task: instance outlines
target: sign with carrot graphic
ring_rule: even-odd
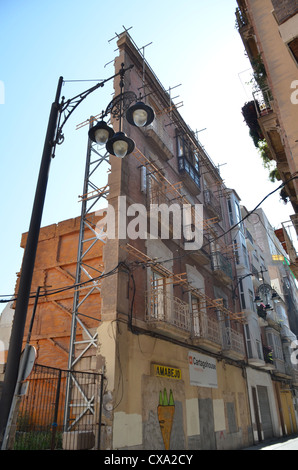
[[[172,390],[170,390],[169,397],[168,399],[166,388],[164,391],[160,391],[159,397],[158,414],[158,418],[165,448],[165,450],[170,450],[170,441],[171,433],[174,417],[175,407]]]

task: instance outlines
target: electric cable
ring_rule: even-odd
[[[201,246],[201,250],[208,246],[209,246],[214,242],[218,240],[233,230],[257,210],[266,199],[283,187],[290,182],[295,179],[298,179],[298,176],[293,176],[290,178],[275,189],[269,193],[258,203],[254,209],[250,211],[239,221],[227,230],[221,234]],[[197,253],[198,250],[189,250],[182,255],[170,258],[166,260],[162,260],[163,263],[169,261],[180,259],[192,254]],[[152,263],[156,263],[156,260],[153,262]],[[148,262],[149,265],[151,262]]]
[[[221,234],[204,244],[200,249],[203,249],[232,231],[259,208],[266,199],[293,180],[298,178],[298,176],[293,176],[287,180],[280,185],[275,189],[269,193],[256,205],[254,209],[250,211],[239,221],[227,230]],[[108,273],[104,274],[83,282],[62,288],[58,288],[53,291],[48,291],[43,294],[40,294],[40,296],[52,295],[87,284],[103,278],[107,276],[115,273],[115,270],[119,269],[120,265],[124,265],[128,267],[126,263],[120,262],[115,268]],[[161,261],[164,263],[169,261],[181,259],[197,252],[197,250],[190,250],[181,255]],[[0,295],[0,297],[11,297],[8,299],[0,299],[0,303],[6,303],[15,301],[18,298],[11,295]],[[135,265],[147,267],[158,262],[157,259],[153,261],[141,262],[133,262]],[[35,297],[35,293],[30,295],[30,299]]]
[[[75,289],[91,283],[105,278],[114,274],[116,274],[117,271],[123,263],[124,262],[120,262],[117,266],[107,273],[104,273],[99,276],[96,277],[79,283],[64,287],[47,290],[43,293],[39,293],[39,297],[44,297],[57,294],[65,291]],[[0,303],[4,303],[13,302],[17,300],[17,294],[15,297],[2,295],[0,297],[10,297],[10,299],[6,300],[0,299]],[[29,297],[30,299],[35,298],[36,294],[37,293],[31,293]]]

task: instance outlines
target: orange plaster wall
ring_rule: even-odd
[[[51,291],[72,286],[75,281],[79,232],[80,226],[80,217],[42,228],[40,234],[31,289],[32,293],[27,314],[24,338],[24,342],[26,341],[34,304],[36,291],[38,286],[42,287],[36,311],[30,343],[37,349],[37,363],[58,368],[67,368],[74,292],[73,288],[52,295]],[[92,318],[81,317],[88,328],[97,328],[101,317],[101,294],[96,290],[82,305],[79,312]],[[103,262],[102,257],[103,245],[102,241],[97,241],[84,260],[90,266],[103,271]],[[77,333],[77,339],[82,339],[82,328],[78,326]],[[100,219],[92,214],[87,218],[95,223]],[[21,244],[24,249],[26,242],[27,234],[23,234]],[[85,234],[85,240],[94,235],[89,229]],[[88,269],[93,278],[98,276],[99,272]],[[81,282],[87,280],[86,274],[82,274]],[[85,288],[81,292],[81,297],[89,291]],[[91,347],[87,354],[95,354]],[[85,242],[84,249],[88,247],[89,242]],[[17,281],[16,292],[18,288]]]

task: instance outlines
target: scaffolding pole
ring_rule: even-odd
[[[82,306],[93,292],[101,292],[101,286],[100,277],[104,271],[88,265],[84,260],[88,252],[98,243],[106,243],[105,237],[100,236],[96,228],[89,219],[90,212],[94,210],[96,204],[106,198],[109,190],[107,185],[100,189],[94,182],[94,178],[102,169],[100,176],[102,175],[104,163],[108,163],[108,155],[104,147],[98,151],[97,144],[92,143],[90,139],[88,140],[83,189],[83,193],[80,197],[82,206],[81,207],[80,229],[79,234],[75,282],[75,289],[73,301],[71,329],[70,338],[68,362],[68,374],[66,386],[64,423],[64,431],[68,432],[73,430],[78,421],[71,419],[74,395],[76,400],[75,406],[78,407],[78,398],[79,396],[81,410],[79,419],[83,418],[86,412],[90,412],[94,414],[94,418],[96,418],[95,409],[96,403],[93,397],[87,397],[80,385],[72,373],[75,369],[80,371],[80,362],[84,357],[86,352],[93,346],[97,347],[97,333],[95,333],[89,328],[84,320],[84,315],[80,314]],[[79,326],[84,334],[84,338],[80,341],[77,340],[77,330]],[[89,121],[89,128],[93,126],[95,120],[92,116]],[[84,290],[80,287],[83,277],[87,280],[87,284],[84,283]],[[85,236],[88,230],[88,238]],[[77,346],[80,346],[79,351]]]

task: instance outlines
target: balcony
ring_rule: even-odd
[[[288,375],[286,372],[285,366],[285,362],[283,360],[276,358],[274,358],[273,361],[274,367],[274,371],[276,375],[283,377]]]
[[[237,360],[243,360],[245,357],[245,350],[243,334],[235,330],[230,327],[223,327],[222,334],[222,338],[223,344],[222,353],[228,357]]]
[[[245,231],[246,241],[247,248],[251,251],[253,251],[255,247],[254,246],[254,241],[252,236],[248,229],[246,227]]]
[[[147,323],[150,327],[167,336],[178,337],[184,336],[185,338],[189,338],[190,334],[190,311],[189,304],[165,292],[166,289],[156,288],[146,293],[146,303],[147,307],[146,318]]]
[[[239,30],[240,30],[249,24],[247,15],[245,11],[241,8],[238,7],[236,10],[235,14],[236,16],[236,25],[238,29]]]
[[[209,265],[210,261],[210,243],[208,239],[204,234],[203,236],[203,244],[202,248],[199,249],[194,251],[189,251],[190,256],[199,264],[202,265]]]
[[[258,118],[260,118],[272,112],[273,110],[272,103],[272,99],[273,101],[271,90],[267,87],[263,89],[257,89],[254,93],[253,91],[253,96],[256,108]]]
[[[211,263],[213,272],[217,279],[225,283],[226,284],[230,284],[233,277],[232,268],[232,266],[229,260],[219,251],[214,251],[216,252],[211,253]]]
[[[212,215],[218,219],[219,221],[222,220],[222,213],[220,203],[220,201],[215,197],[214,196],[210,190],[205,190],[204,193],[204,199],[207,210],[212,213]]]
[[[222,348],[222,341],[220,331],[219,324],[217,320],[207,315],[207,313],[200,311],[193,311],[193,338],[194,344],[202,347],[210,351],[215,352],[219,352]]]
[[[271,348],[267,346],[263,345],[263,352],[264,360],[264,364],[262,368],[266,370],[274,370],[274,365],[272,352],[272,348]]]
[[[298,365],[296,364],[287,364],[286,362],[285,371],[286,369],[286,374],[290,376],[292,380],[293,385],[296,386],[298,385]]]
[[[298,267],[297,269],[298,261],[298,257],[297,250],[295,245],[297,238],[297,213],[296,215],[291,216],[291,220],[286,222],[282,223],[282,229],[275,230],[275,234],[281,243],[289,258],[288,261],[285,257],[285,262],[288,264],[296,279],[298,278]]]
[[[198,172],[191,162],[186,158],[187,157],[183,155],[178,157],[178,170],[182,177],[182,178],[189,186],[192,191],[197,193],[201,186],[200,183],[200,176]]]
[[[174,147],[173,140],[169,138],[169,136],[165,128],[161,119],[154,119],[151,124],[143,128],[144,135],[150,139],[152,144],[156,149],[161,157],[166,161],[172,158],[174,154]]]

